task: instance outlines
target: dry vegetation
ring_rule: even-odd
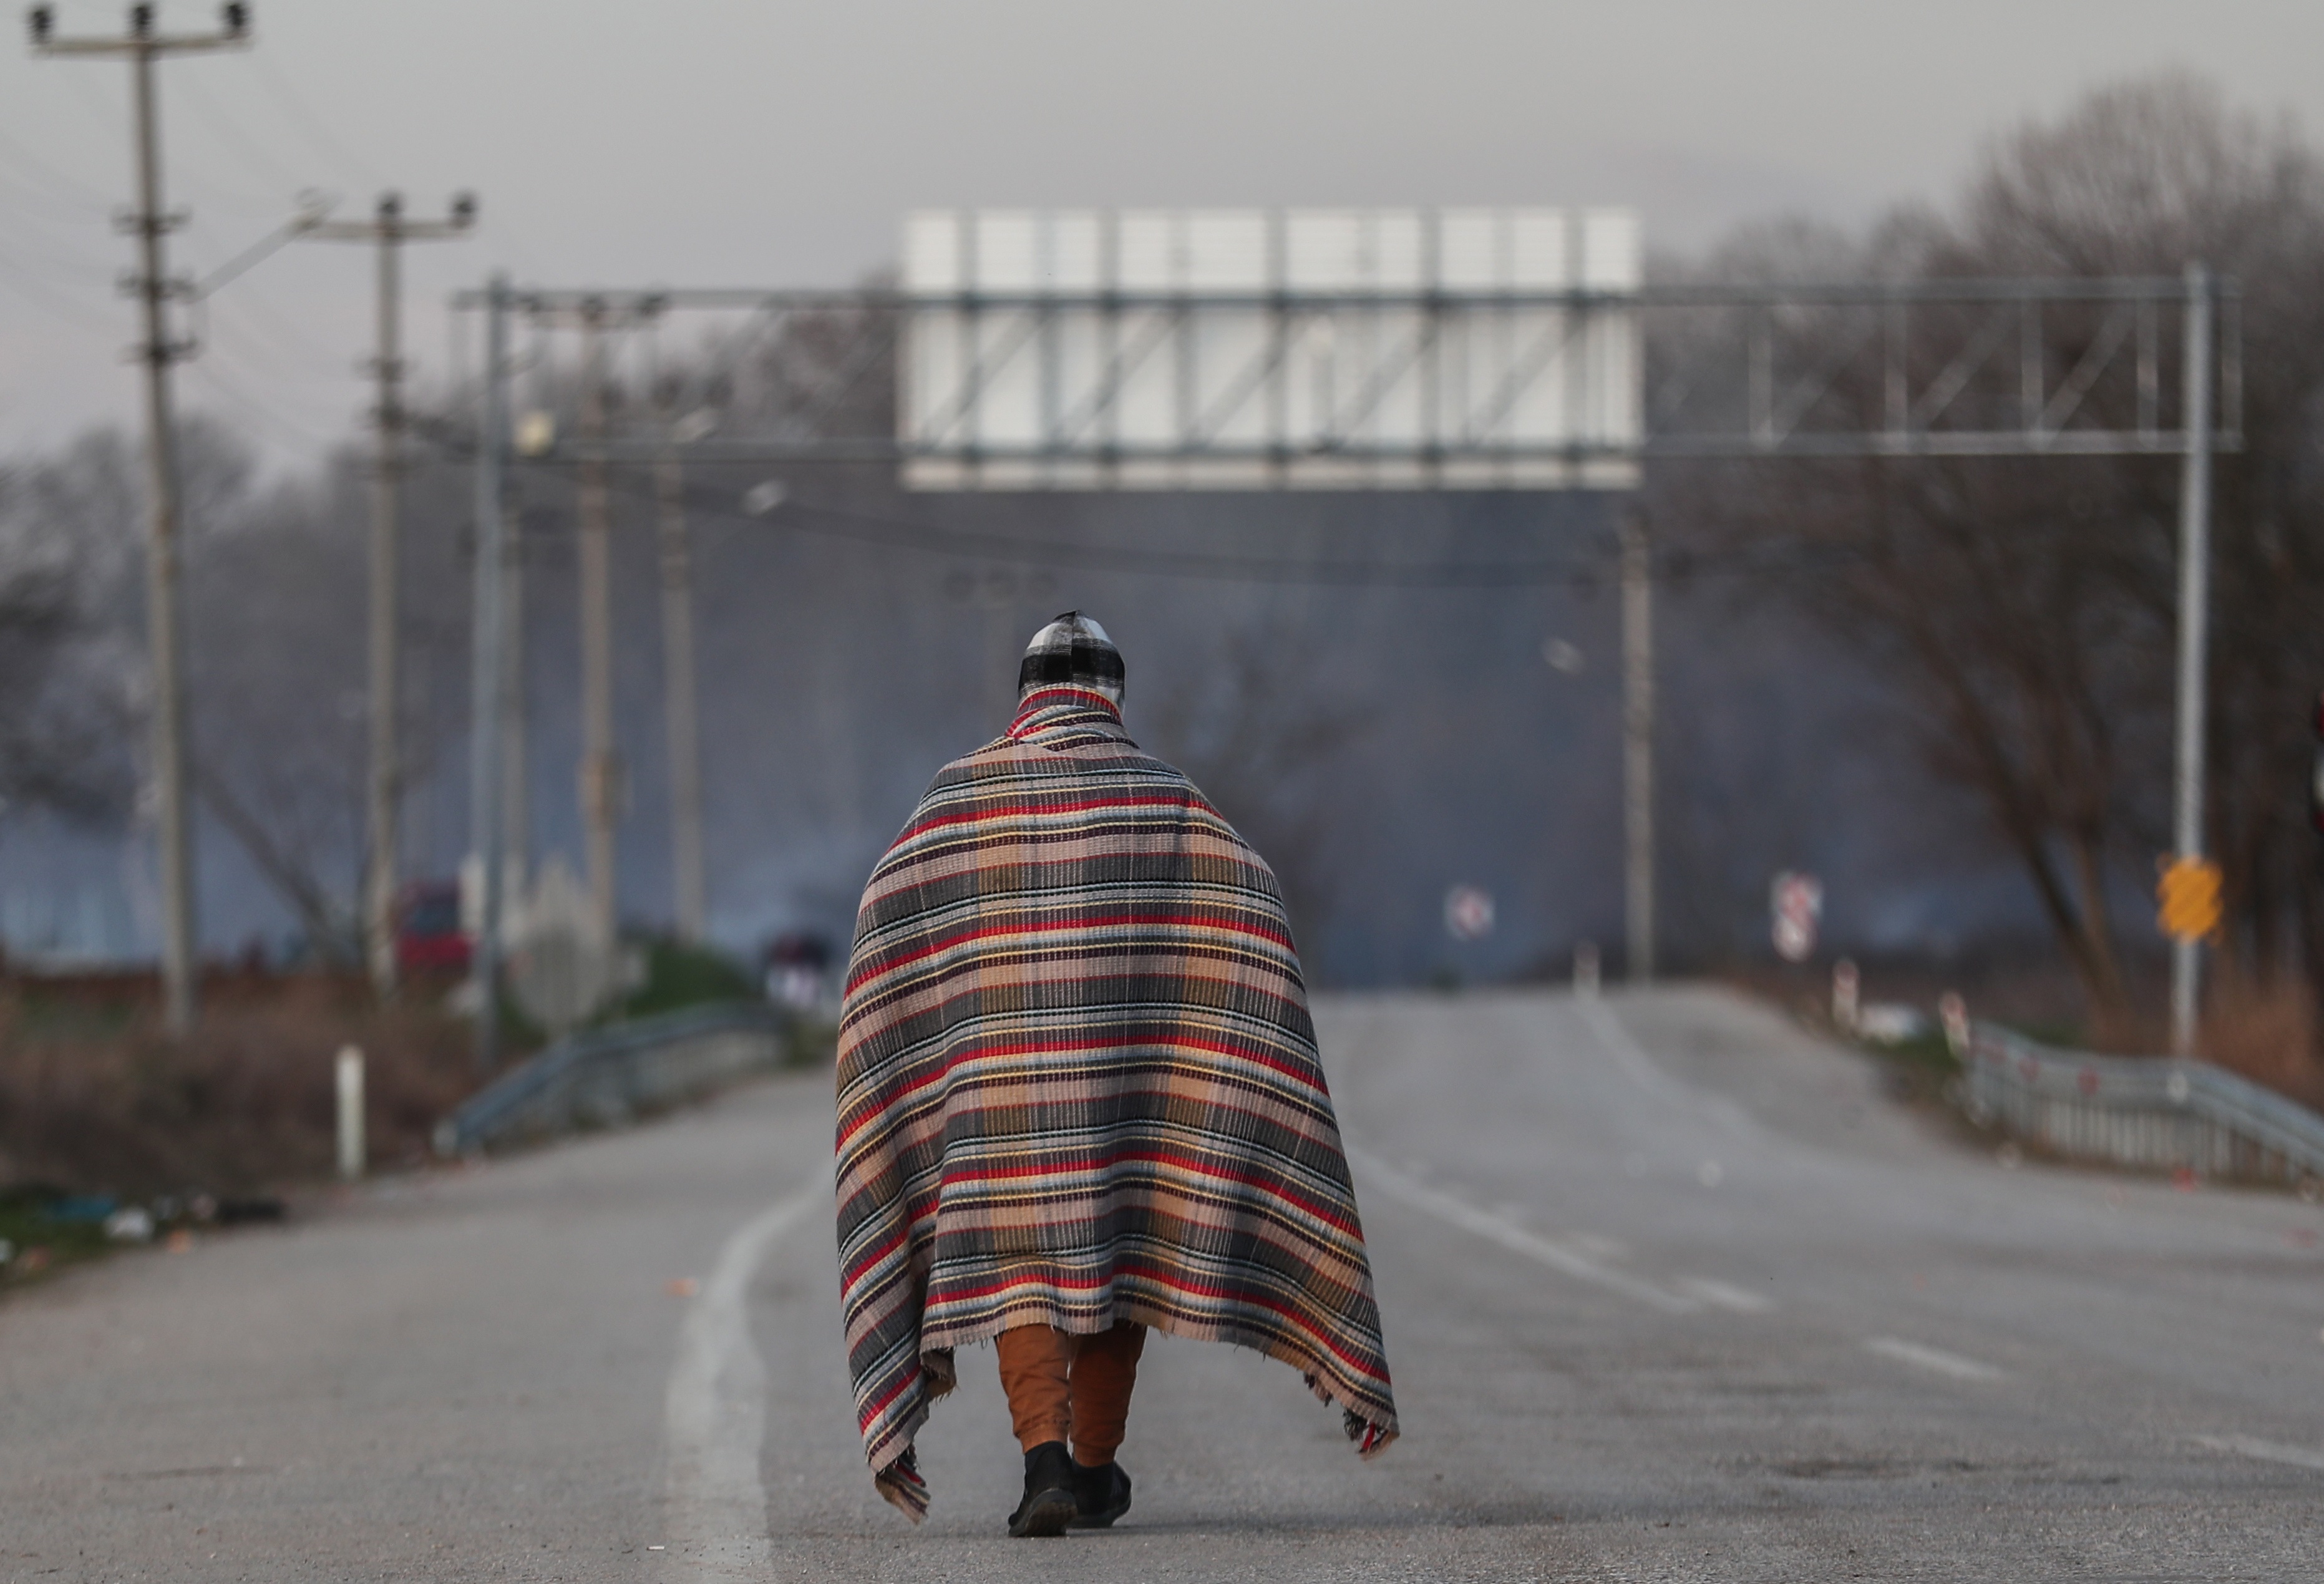
[[[126,982],[0,981],[0,1184],[32,1183],[129,1196],[194,1191],[244,1193],[323,1175],[333,1163],[333,1058],[347,1044],[366,1054],[367,1128],[373,1161],[382,1166],[423,1159],[431,1127],[473,1087],[466,1027],[429,1011],[373,1008],[361,984],[322,975],[212,987],[199,1031],[183,1043],[161,1036],[148,999]]]
[[[2231,970],[2218,976],[2211,988],[2203,1024],[2202,1050],[2207,1059],[2319,1110],[2324,1110],[2324,1056],[2319,1056],[2316,999],[2310,982],[2286,975],[2261,980]]]
[[[2052,955],[2030,949],[2021,954],[1992,953],[1941,965],[1911,959],[1861,960],[1863,999],[1907,1003],[1930,1013],[1947,990],[1962,993],[1974,1018],[2006,1026],[2049,1045],[2123,1055],[2156,1056],[2169,1050],[2169,1027],[2160,960],[2135,959],[2132,980],[2142,994],[2095,1008],[2070,969]],[[2228,966],[2216,972],[2208,987],[2199,1044],[2204,1059],[2312,1108],[2324,1111],[2324,1064],[2315,996],[2304,979],[2285,973],[2258,979]],[[1831,968],[1824,962],[1804,965],[1757,962],[1728,967],[1720,977],[1786,1008],[1812,1027],[1831,1027]],[[1909,1059],[1935,1058],[1942,1042],[1933,1030],[1905,1054]]]

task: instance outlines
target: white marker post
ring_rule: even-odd
[[[1831,1014],[1834,1024],[1841,1032],[1853,1035],[1858,1032],[1861,1008],[1859,972],[1852,960],[1844,958],[1836,962],[1833,970]]]
[[[349,1045],[338,1054],[336,1065],[337,1165],[341,1179],[351,1182],[361,1180],[367,1162],[364,1127],[364,1057],[359,1048]]]

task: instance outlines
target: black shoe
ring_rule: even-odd
[[[1061,1535],[1080,1510],[1074,1488],[1074,1469],[1065,1441],[1042,1442],[1025,1454],[1025,1497],[1009,1521],[1008,1533],[1014,1537]]]
[[[1078,1509],[1072,1524],[1076,1527],[1095,1528],[1111,1526],[1131,1506],[1131,1480],[1117,1461],[1111,1461],[1094,1468],[1075,1464],[1072,1470]]]

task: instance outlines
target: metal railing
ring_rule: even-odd
[[[640,1113],[694,1098],[747,1073],[772,1068],[780,1063],[788,1031],[787,1017],[764,1003],[733,1002],[698,1007],[568,1036],[493,1081],[438,1125],[432,1142],[439,1156],[459,1156],[496,1143],[549,1137],[580,1128],[618,1126]]]
[[[2216,1066],[2192,1060],[2105,1056],[2052,1048],[1989,1024],[1976,1023],[1963,1044],[1963,1106],[1971,1120],[2043,1145],[2064,1156],[2135,1167],[2192,1170],[2202,1174],[2294,1183],[2324,1179],[2324,1116]]]

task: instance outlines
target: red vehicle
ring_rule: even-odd
[[[406,884],[398,895],[395,916],[397,964],[400,974],[416,977],[458,977],[469,972],[472,943],[462,926],[460,889],[455,881],[416,881]]]

